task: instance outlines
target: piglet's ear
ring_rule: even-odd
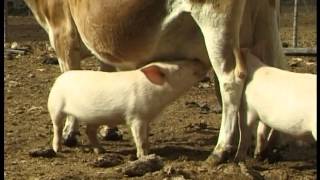
[[[158,66],[152,65],[147,67],[141,69],[141,70],[149,80],[153,83],[157,85],[163,85],[165,81],[165,76],[163,72],[161,72],[160,68]]]

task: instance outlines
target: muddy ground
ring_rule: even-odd
[[[31,52],[24,55],[14,55],[4,59],[5,73],[4,132],[5,143],[4,152],[4,179],[127,179],[119,169],[135,152],[134,144],[129,131],[125,126],[119,126],[124,135],[123,141],[101,141],[107,151],[105,155],[112,157],[119,157],[123,159],[123,163],[117,166],[108,168],[96,168],[91,165],[100,155],[85,151],[83,146],[72,148],[64,147],[65,152],[54,158],[33,158],[29,156],[29,151],[35,148],[51,146],[52,132],[52,125],[46,107],[48,93],[56,77],[60,74],[58,65],[44,64],[43,60],[54,52],[48,51],[48,37],[35,21],[33,17],[9,16],[8,34],[9,42],[17,41],[20,46],[31,46]],[[141,177],[137,177],[133,179],[225,179],[316,179],[316,149],[314,145],[304,147],[288,146],[279,151],[282,159],[275,162],[263,161],[259,162],[251,159],[244,166],[234,163],[226,163],[213,168],[205,165],[204,161],[213,149],[216,143],[220,125],[221,114],[216,114],[212,110],[216,100],[211,82],[205,82],[195,86],[166,109],[160,119],[152,122],[150,138],[152,152],[164,158],[164,167],[159,171],[148,173]],[[299,47],[316,47],[316,11],[309,10],[305,10],[300,13],[299,30]],[[289,62],[291,71],[301,72],[316,73],[316,57],[287,57]],[[292,23],[292,14],[288,12],[281,15],[281,37],[284,43],[291,45]],[[83,68],[97,70],[97,61],[89,59],[83,62]],[[80,144],[87,144],[87,139],[81,126]],[[202,107],[190,106],[190,102],[196,104]]]

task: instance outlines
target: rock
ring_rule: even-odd
[[[29,153],[30,156],[33,157],[44,157],[49,158],[56,157],[56,154],[53,149],[49,148],[51,149],[39,149],[31,150]]]
[[[16,81],[9,81],[8,83],[9,87],[19,87],[20,85],[20,83]]]
[[[186,104],[185,105],[189,108],[196,108],[201,106],[196,102],[192,101],[188,101],[184,103]]]
[[[168,177],[167,177],[162,180],[187,180],[183,177],[185,176],[179,175],[178,176]]]
[[[27,113],[33,112],[42,111],[43,109],[43,107],[39,106],[40,107],[33,106],[27,110]]]
[[[200,105],[200,114],[208,114],[210,112],[210,108],[208,104],[205,103],[205,104]]]
[[[209,88],[210,87],[210,83],[199,83],[198,87],[201,88]]]
[[[90,164],[94,167],[105,167],[103,168],[112,167],[123,163],[123,158],[117,155],[107,154],[109,155],[105,155],[100,157],[95,161],[92,163]]]
[[[49,44],[46,44],[46,48],[48,52],[49,51],[54,52],[55,51],[53,47]]]
[[[31,74],[28,75],[29,78],[34,78],[35,76],[35,75],[31,73]]]
[[[216,113],[217,114],[223,113],[222,112],[222,107],[221,106],[217,101],[213,107],[212,112]]]
[[[18,47],[18,43],[16,42],[12,42],[11,45],[11,49],[17,49]]]
[[[42,62],[43,64],[47,64],[58,65],[59,63],[57,58],[55,57],[44,57],[44,60]]]
[[[9,60],[13,60],[14,58],[14,56],[10,53],[4,53],[4,59]]]
[[[43,72],[47,69],[41,68],[36,70],[39,70],[37,71]]]
[[[17,59],[21,58],[21,54],[18,54],[14,57]]]
[[[142,176],[147,173],[157,171],[163,168],[163,161],[161,157],[154,155],[156,154],[152,154],[147,156],[142,157],[139,159],[138,160],[129,162],[122,170],[124,174],[130,177],[138,176]]]
[[[207,76],[203,78],[200,82],[210,82],[210,78],[211,77]]]
[[[10,43],[4,43],[4,48],[10,48]]]

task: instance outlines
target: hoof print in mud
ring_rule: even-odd
[[[57,154],[55,153],[53,149],[49,148],[51,149],[35,149],[30,151],[29,154],[32,157],[42,157],[51,158],[56,157]]]
[[[106,168],[116,166],[123,163],[123,158],[119,156],[115,155],[111,155],[109,154],[98,158],[97,160],[90,164],[91,166],[95,167],[99,167]]]
[[[164,165],[163,162],[162,158],[154,154],[150,154],[152,155],[145,156],[135,161],[129,162],[125,166],[122,170],[122,172],[126,175],[130,177],[138,176],[142,176],[147,173],[157,171],[163,168]]]

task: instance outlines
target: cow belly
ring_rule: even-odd
[[[87,4],[84,2],[79,1],[75,4],[70,0],[71,12],[76,25],[82,40],[89,50],[103,62],[109,64],[126,69],[135,69],[151,61],[160,60],[193,59],[200,59],[209,64],[209,60],[202,35],[199,28],[189,14],[178,12],[167,12],[169,11],[165,0],[149,1],[144,2],[147,5],[141,5],[142,0],[131,2],[113,2],[114,4],[110,6],[111,1],[107,1]],[[130,10],[126,9],[126,12],[115,12],[118,6],[123,10],[126,6],[130,6]],[[92,4],[100,4],[93,10]],[[140,4],[132,7],[132,3]],[[75,6],[78,8],[71,8]],[[77,9],[83,9],[80,11]]]

